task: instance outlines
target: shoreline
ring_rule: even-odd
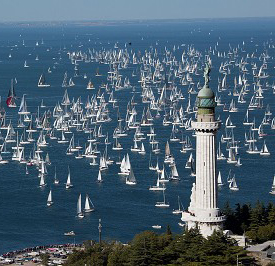
[[[39,256],[43,254],[47,254],[50,256],[49,260],[56,264],[63,264],[66,259],[67,259],[68,255],[72,253],[74,249],[81,249],[83,246],[83,244],[73,244],[70,243],[66,244],[56,244],[41,246],[30,247],[19,250],[11,251],[0,255],[0,265],[5,264],[13,265],[16,264],[21,263],[21,265],[33,265],[43,260]]]

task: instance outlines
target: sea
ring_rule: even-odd
[[[17,129],[18,108],[8,108],[5,103],[12,79],[16,79],[15,90],[18,97],[18,106],[24,93],[28,109],[34,117],[43,99],[46,108],[40,108],[41,115],[48,110],[52,111],[57,102],[61,102],[66,88],[71,101],[80,97],[85,106],[87,98],[97,94],[102,83],[107,83],[107,77],[110,66],[97,60],[88,63],[83,61],[78,62],[79,76],[74,78],[75,66],[69,58],[68,53],[79,52],[86,53],[90,50],[94,54],[104,51],[127,51],[130,55],[135,54],[140,57],[156,51],[161,63],[167,54],[172,54],[177,62],[182,62],[182,54],[186,58],[191,50],[198,51],[197,59],[203,63],[206,55],[210,55],[212,63],[210,87],[217,93],[219,80],[225,76],[219,72],[221,63],[229,62],[228,52],[237,50],[237,61],[245,60],[248,54],[247,75],[250,91],[245,97],[246,104],[237,103],[237,97],[227,94],[234,86],[234,78],[239,76],[238,66],[230,67],[231,71],[227,78],[228,90],[220,93],[222,102],[229,105],[233,97],[240,111],[230,114],[234,127],[234,138],[240,141],[239,156],[243,166],[237,167],[224,161],[217,161],[217,170],[220,171],[225,184],[218,192],[219,207],[223,207],[228,201],[233,209],[236,203],[250,203],[254,205],[258,200],[266,204],[275,200],[274,195],[269,194],[274,176],[275,148],[275,131],[268,125],[264,126],[265,136],[259,139],[256,131],[257,147],[261,148],[265,140],[271,156],[265,156],[246,154],[245,132],[249,129],[242,124],[254,89],[251,63],[256,63],[258,68],[263,64],[263,55],[268,55],[265,60],[267,67],[265,71],[269,76],[261,81],[263,85],[263,106],[249,112],[251,119],[255,118],[257,127],[263,119],[268,103],[272,113],[271,120],[275,114],[275,94],[273,94],[275,44],[274,40],[275,28],[275,18],[248,18],[246,19],[227,19],[122,21],[39,23],[29,22],[0,24],[0,94],[6,113],[7,123],[11,122],[15,130],[21,133],[22,129]],[[134,130],[130,130],[128,136],[118,139],[124,149],[120,152],[112,150],[112,144],[108,149],[109,157],[117,162],[128,152],[137,183],[134,187],[125,184],[125,177],[119,176],[119,165],[115,164],[109,166],[107,171],[102,172],[103,183],[96,183],[99,167],[90,165],[90,159],[77,159],[73,156],[66,155],[67,144],[59,144],[54,140],[47,139],[49,145],[43,149],[43,157],[48,153],[52,164],[48,166],[47,185],[43,188],[39,187],[38,169],[29,166],[29,175],[25,174],[25,165],[11,160],[5,165],[0,165],[0,254],[10,251],[41,245],[69,243],[80,243],[89,239],[98,240],[98,225],[101,218],[103,240],[128,242],[138,233],[145,230],[154,230],[151,225],[161,225],[159,232],[164,232],[168,224],[174,233],[181,233],[184,229],[179,226],[180,216],[172,214],[173,209],[178,209],[178,195],[185,209],[189,206],[192,185],[195,181],[195,177],[190,176],[190,169],[184,168],[191,151],[195,158],[195,149],[184,153],[180,153],[181,143],[170,143],[171,152],[175,159],[180,178],[180,182],[169,182],[165,191],[166,201],[170,203],[170,208],[156,208],[155,203],[163,200],[163,192],[149,191],[149,187],[156,184],[157,172],[149,170],[150,146],[148,139],[144,140],[146,155],[142,155],[129,151],[133,143]],[[146,104],[142,103],[140,79],[141,64],[134,65],[130,62],[127,67],[119,70],[122,78],[129,77],[131,84],[136,89],[126,89],[114,92],[121,116],[125,118],[127,105],[134,95],[139,120]],[[163,163],[165,145],[170,136],[172,126],[164,127],[162,123],[163,111],[160,119],[154,118],[154,127],[161,153],[151,155],[151,162],[156,165],[157,157],[161,168]],[[95,207],[95,211],[85,215],[83,219],[76,218],[77,199],[81,192],[83,203],[87,192]],[[113,132],[117,124],[117,109],[109,103],[108,108],[112,122],[102,124],[103,133],[108,133],[113,143]],[[221,130],[217,133],[217,142],[224,133],[224,123],[229,114],[223,111],[223,106],[216,106],[216,116],[222,120]],[[185,97],[179,104],[185,111],[188,101],[188,88],[175,79],[175,84]],[[240,191],[231,191],[226,181],[230,169],[235,176]],[[65,88],[61,86],[65,72],[74,79],[75,87]],[[84,147],[89,135],[73,130],[77,141]],[[197,83],[204,84],[202,66],[193,78],[196,89]],[[179,128],[178,137],[189,135],[194,149],[195,141],[192,132]],[[50,87],[38,88],[37,82],[43,72]],[[72,189],[66,191],[65,186],[69,165],[71,173]],[[50,188],[52,191],[54,204],[50,207],[45,206]],[[55,166],[60,185],[53,185]],[[89,78],[95,86],[95,90],[86,90]],[[103,153],[106,148],[102,139],[97,148]],[[167,74],[174,73],[168,64],[163,63]],[[67,231],[74,231],[76,235],[72,237],[64,236]],[[196,99],[196,94],[190,94],[192,107]],[[26,157],[33,148],[30,144],[26,149]],[[226,144],[222,144],[223,152],[227,157]],[[155,97],[159,97],[157,86],[154,91]],[[141,130],[148,134],[150,128],[146,127]],[[23,67],[26,60],[29,68]],[[0,130],[4,137],[6,131]],[[218,50],[223,57],[217,56]],[[33,133],[37,139],[39,133]],[[133,70],[138,74],[133,77]],[[95,76],[98,71],[102,76]],[[110,96],[105,94],[105,101]],[[86,72],[87,79],[82,78]],[[50,66],[52,73],[47,72]],[[152,111],[154,117],[157,113]]]

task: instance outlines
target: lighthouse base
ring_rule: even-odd
[[[225,221],[226,217],[222,215],[221,216],[213,217],[198,217],[194,214],[189,212],[183,212],[182,215],[181,220],[185,222],[186,223],[186,227],[188,230],[192,228],[198,228],[203,236],[206,237],[211,236],[216,229],[216,231],[223,230],[223,222]]]

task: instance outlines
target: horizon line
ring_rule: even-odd
[[[261,16],[257,17],[253,16],[249,17],[250,16],[247,16],[243,17],[204,17],[198,18],[200,17],[194,18],[160,18],[150,19],[152,18],[144,19],[139,18],[129,19],[110,19],[84,20],[52,20],[29,20],[7,21],[8,20],[1,21],[0,19],[0,24],[19,24],[40,23],[84,23],[91,22],[89,23],[116,22],[136,22],[157,21],[181,21],[202,20],[221,20],[248,19],[274,19],[275,17],[275,16]]]

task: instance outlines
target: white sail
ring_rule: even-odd
[[[68,189],[72,187],[73,185],[71,183],[71,177],[70,173],[70,169],[68,166],[68,175],[66,185],[66,189]]]
[[[103,182],[101,172],[99,169],[98,175],[97,182]]]
[[[45,183],[45,179],[43,174],[42,173],[40,180],[40,187],[44,187],[46,184]]]
[[[52,195],[52,191],[51,189],[48,195],[47,204],[47,206],[51,206],[53,204]]]
[[[218,177],[218,186],[222,186],[223,184],[221,174],[221,173],[219,170]]]
[[[79,218],[83,218],[84,216],[82,212],[81,203],[81,193],[80,193],[77,203],[77,217]]]
[[[129,176],[127,176],[126,180],[126,184],[129,185],[136,185],[137,183],[135,176],[132,169],[131,167]]]
[[[86,195],[85,204],[84,212],[90,212],[94,211],[94,206],[89,197],[87,193]]]

